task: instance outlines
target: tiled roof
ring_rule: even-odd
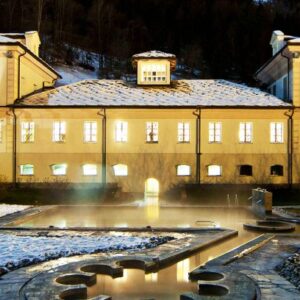
[[[9,38],[5,36],[0,35],[0,43],[4,43],[6,44],[8,43],[15,44],[17,43],[16,40],[15,40],[11,38]]]
[[[175,58],[177,57],[173,54],[167,53],[160,51],[154,50],[150,50],[152,51],[149,51],[133,55],[132,57],[133,59],[140,58]]]
[[[271,95],[257,89],[223,80],[184,80],[174,81],[171,86],[148,87],[144,87],[118,80],[87,80],[76,83],[33,95],[19,101],[16,105],[33,106],[120,106],[128,107],[129,106],[159,106],[163,107],[174,106],[180,107],[193,106],[210,106],[215,107],[222,106],[226,106],[281,107],[289,107],[289,104]]]

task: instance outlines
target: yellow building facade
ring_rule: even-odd
[[[28,69],[21,67],[37,83],[33,85],[26,78],[26,87],[21,85],[19,97],[16,91],[8,97],[9,77],[8,61],[7,52],[21,45],[0,45],[0,53],[4,53],[5,60],[0,61],[1,70],[8,70],[1,81],[0,136],[0,181],[5,182],[39,183],[56,182],[66,182],[81,186],[88,184],[99,185],[116,182],[124,192],[139,192],[154,193],[159,189],[162,193],[180,184],[300,184],[299,170],[300,150],[298,146],[298,132],[300,124],[300,111],[297,107],[299,85],[294,87],[300,68],[297,58],[291,58],[289,72],[293,72],[293,82],[288,81],[294,96],[286,101],[260,90],[222,80],[171,80],[171,74],[176,65],[176,56],[154,50],[133,56],[133,65],[137,71],[137,82],[127,82],[116,80],[89,80],[53,89],[46,89],[45,81],[54,84],[58,77],[54,70],[39,60],[30,65],[28,57]],[[270,67],[268,64],[255,75],[263,82],[262,78]],[[45,82],[39,93],[41,82]],[[270,63],[277,60],[276,55]]]

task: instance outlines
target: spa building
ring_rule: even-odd
[[[300,115],[300,38],[285,35],[279,31],[274,31],[271,41],[273,56],[254,74],[264,89],[254,88],[224,80],[172,80],[172,73],[176,68],[176,56],[156,50],[134,55],[131,62],[136,72],[136,80],[87,80],[55,88],[55,83],[61,76],[38,56],[40,42],[37,32],[28,32],[24,34],[0,34],[0,181],[11,183],[30,183],[65,182],[81,186],[111,183],[118,184],[124,192],[143,192],[153,194],[166,191],[180,184],[283,184],[296,185],[300,183],[300,149],[299,145]]]

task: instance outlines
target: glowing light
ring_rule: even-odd
[[[186,259],[178,263],[177,264],[177,282],[188,282],[189,280],[188,275],[190,268],[190,259]]]
[[[148,196],[158,196],[159,192],[159,184],[158,180],[154,179],[155,178],[150,178],[146,180],[145,187],[145,195]]]
[[[128,169],[127,165],[121,164],[117,164],[119,165],[114,165],[113,168],[115,176],[127,176],[128,174]]]
[[[157,282],[158,280],[158,273],[151,273],[149,274],[145,274],[145,281],[148,282]]]
[[[97,165],[93,164],[87,164],[83,165],[83,175],[86,176],[96,176],[97,174]]]
[[[127,228],[128,226],[128,224],[126,223],[118,223],[114,225],[114,227],[123,228]]]
[[[151,222],[151,221],[155,221],[155,220],[159,219],[159,201],[158,197],[145,197],[145,204],[146,214],[147,220]]]
[[[125,283],[128,279],[128,271],[129,270],[125,269],[123,271],[123,276],[121,277],[115,278],[114,280],[120,283]]]

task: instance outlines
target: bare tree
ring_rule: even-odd
[[[40,32],[42,19],[43,13],[43,9],[45,5],[46,1],[47,0],[37,0],[37,28],[38,32]]]
[[[12,30],[13,20],[14,18],[14,14],[16,6],[18,0],[9,0],[7,1],[8,17],[9,28],[10,32]]]

